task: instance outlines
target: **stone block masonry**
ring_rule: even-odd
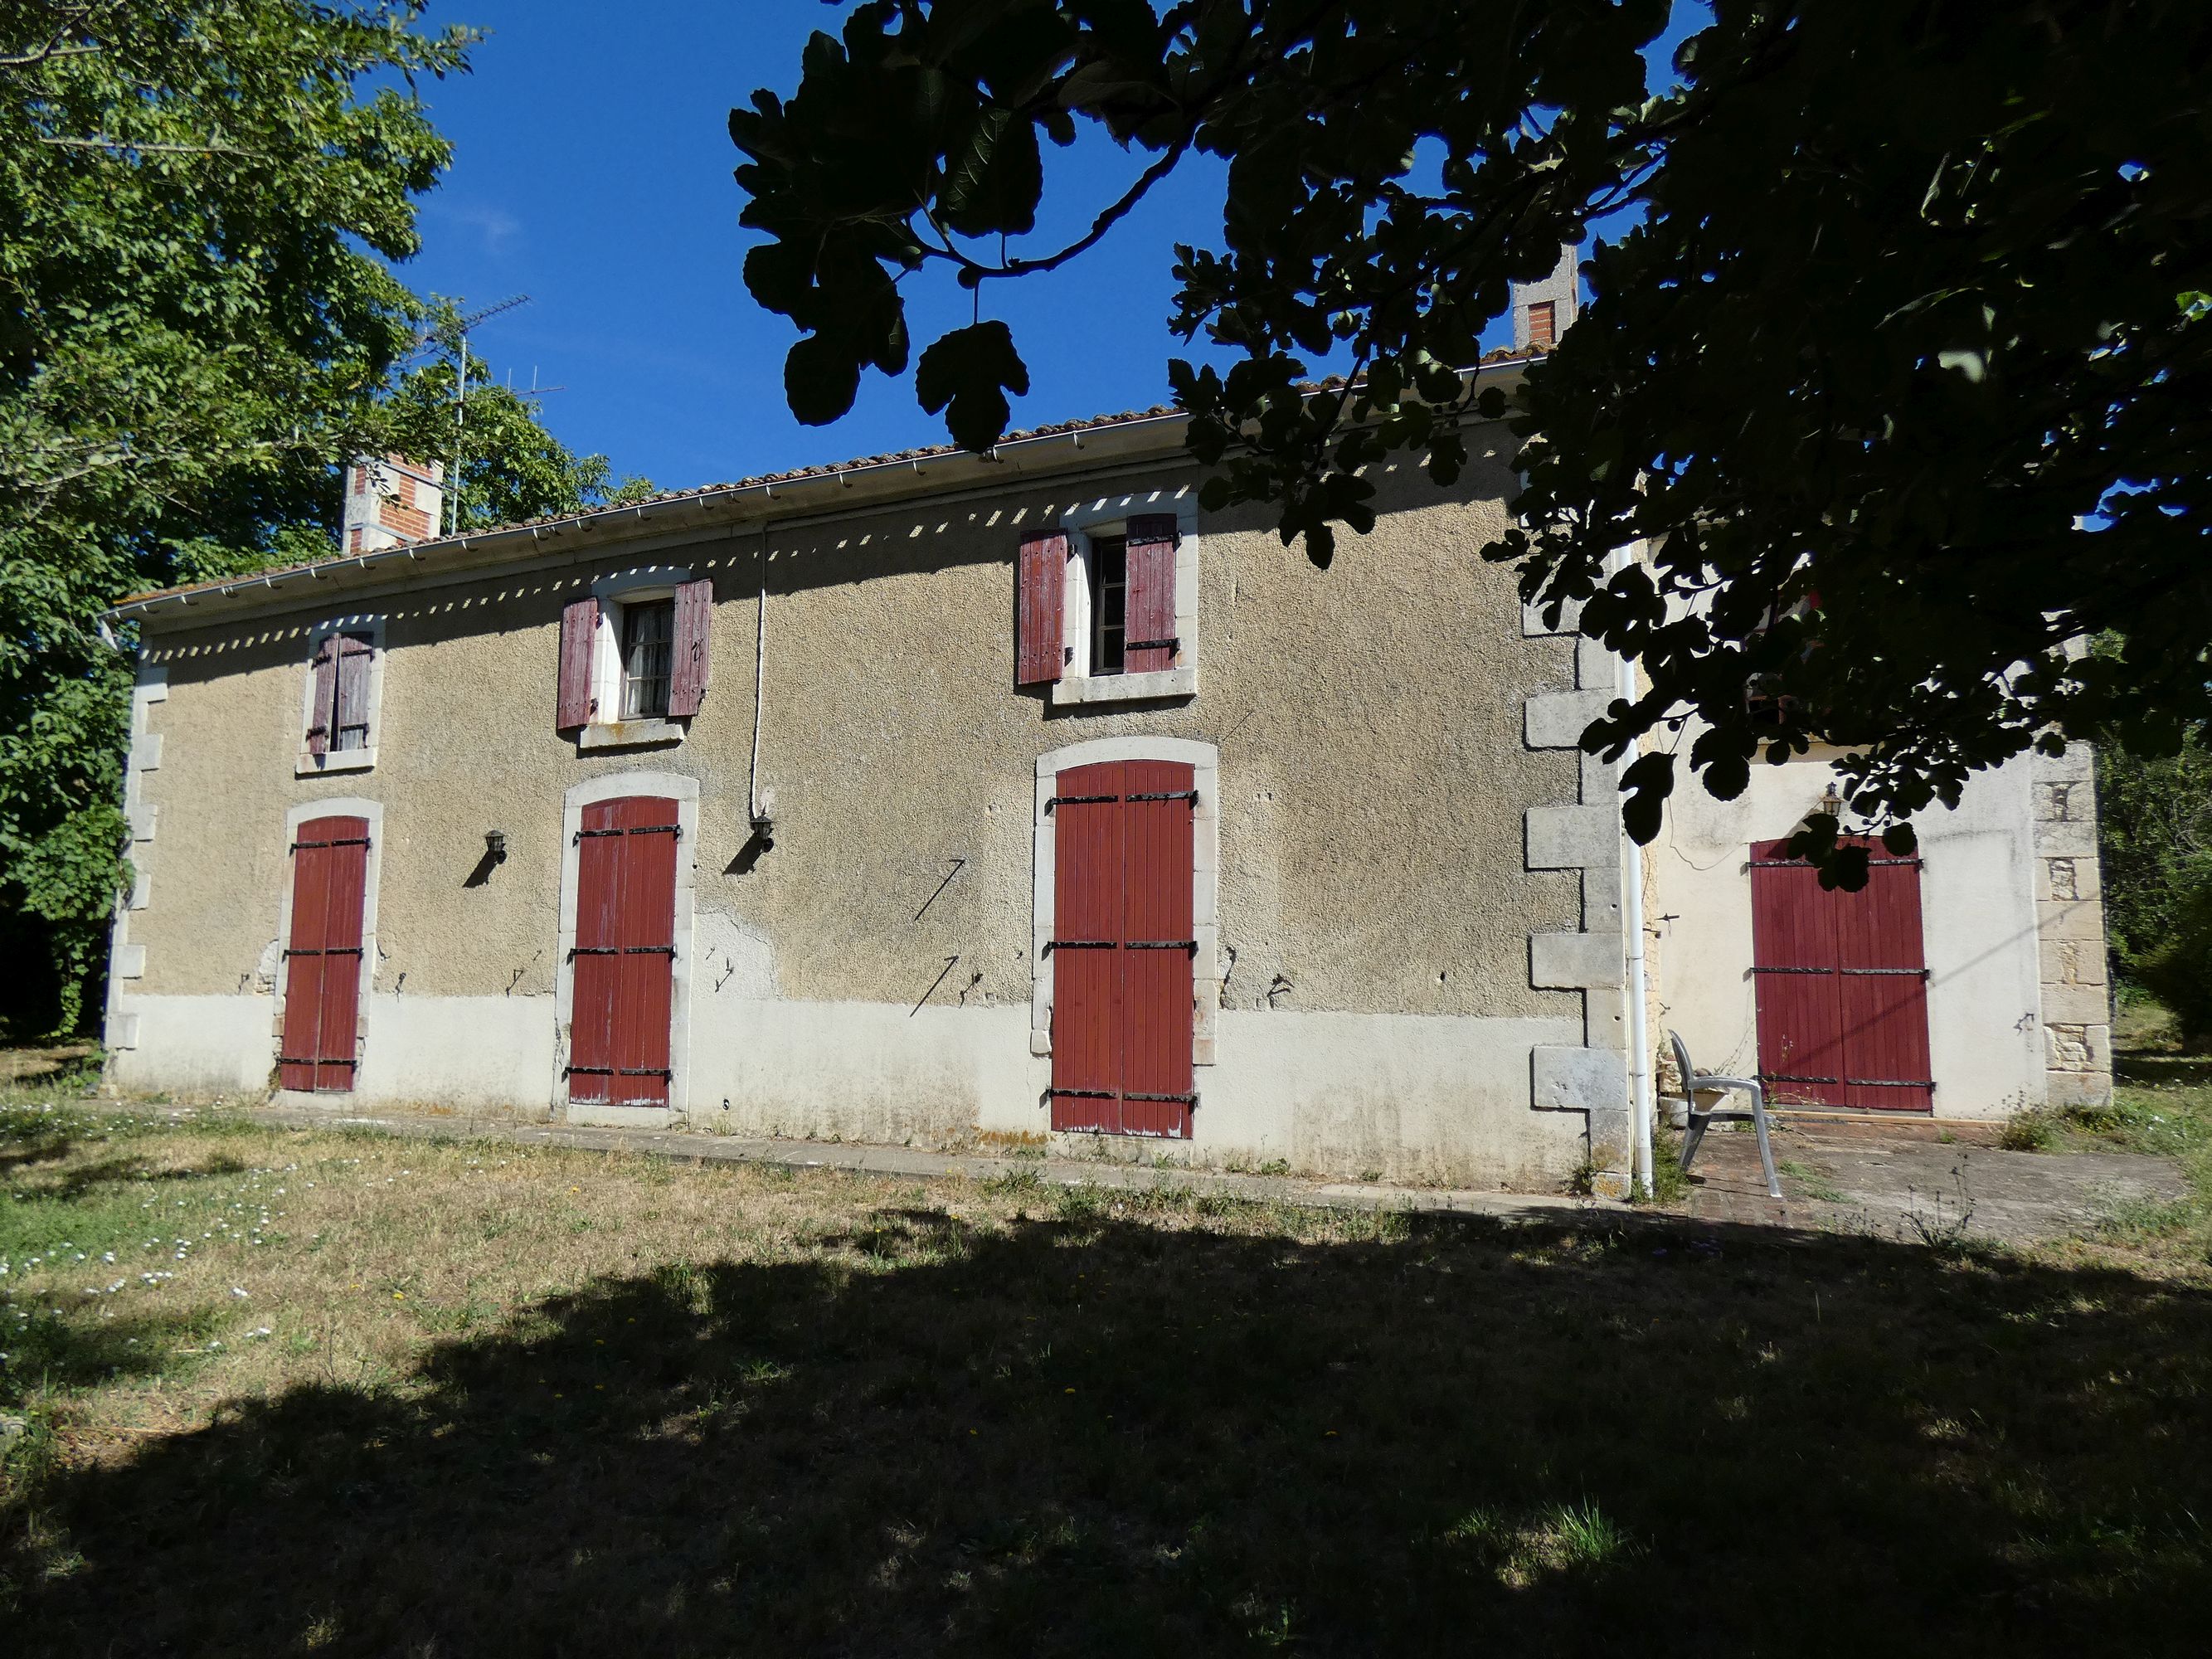
[[[2047,1103],[2055,1107],[2107,1104],[2112,1091],[2109,984],[2097,844],[2094,750],[2085,743],[2072,743],[2061,756],[2035,755],[2032,788],[2041,1010],[2045,1036]]]
[[[1613,768],[1592,756],[1579,756],[1577,798],[1571,802],[1529,807],[1525,812],[1524,853],[1528,869],[1573,872],[1581,885],[1580,929],[1572,933],[1533,933],[1528,939],[1531,985],[1581,990],[1584,1001],[1583,1042],[1577,1047],[1539,1046],[1532,1052],[1531,1101],[1539,1110],[1581,1110],[1587,1117],[1591,1189],[1601,1197],[1626,1198],[1632,1182],[1632,1146],[1624,988],[1626,951],[1622,930],[1622,841]],[[1576,750],[1584,726],[1603,712],[1613,696],[1613,659],[1595,642],[1577,637],[1571,690],[1539,692],[1523,702],[1523,737],[1529,749]],[[1523,607],[1523,634],[1573,633],[1575,618],[1563,614],[1558,631],[1547,627],[1539,607]]]

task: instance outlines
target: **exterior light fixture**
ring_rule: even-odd
[[[485,831],[484,838],[487,858],[494,864],[504,863],[507,857],[507,842],[503,830],[495,829]]]

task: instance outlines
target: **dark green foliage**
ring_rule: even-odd
[[[649,480],[633,476],[616,481],[607,456],[574,454],[541,425],[531,397],[491,380],[489,365],[471,355],[465,415],[457,420],[454,395],[459,341],[453,332],[451,308],[441,305],[436,335],[448,355],[401,375],[370,414],[367,449],[442,461],[448,468],[449,527],[453,532],[512,523],[641,499],[654,490]],[[455,486],[451,465],[457,446],[462,459]]]
[[[2212,758],[2200,734],[2191,733],[2172,754],[2138,755],[2112,742],[2100,750],[2100,839],[2106,927],[2113,972],[2118,981],[2147,989],[2173,1012],[2191,1044],[2212,1043]]]
[[[331,465],[415,328],[417,307],[386,264],[415,251],[411,196],[430,186],[448,155],[410,94],[397,87],[357,100],[356,83],[377,72],[439,73],[459,64],[463,37],[417,35],[409,3],[314,6],[300,0],[201,0],[167,6],[0,3],[0,906],[33,916],[49,942],[59,1024],[76,1024],[122,872],[119,781],[130,670],[94,631],[97,612],[132,590],[246,568],[302,550],[299,526],[332,515],[337,491]]]
[[[1486,551],[1520,565],[1524,594],[1639,662],[1645,690],[1592,725],[1584,744],[1611,757],[1645,733],[1662,740],[1632,771],[1631,832],[1648,839],[1674,776],[1675,736],[1711,793],[1740,794],[1752,766],[1834,742],[1855,815],[1886,828],[1957,795],[1968,775],[2067,732],[2172,730],[2211,713],[2212,563],[2203,556],[2212,496],[2212,9],[2176,0],[1726,0],[1678,55],[1679,87],[1649,97],[1642,52],[1669,21],[1666,1],[1195,0],[1157,13],[1139,0],[877,0],[810,46],[799,94],[732,114],[749,225],[771,234],[745,266],[754,296],[807,330],[788,365],[794,410],[822,421],[848,408],[864,366],[901,374],[909,356],[897,280],[933,261],[971,287],[1049,268],[1081,252],[1190,149],[1228,160],[1228,198],[1217,248],[1178,247],[1179,329],[1239,354],[1230,370],[1170,368],[1196,457],[1218,467],[1205,501],[1266,501],[1317,564],[1372,521],[1364,469],[1408,450],[1447,483],[1465,463],[1471,423],[1507,416],[1522,444],[1518,526]],[[1540,277],[1592,222],[1626,209],[1641,222],[1584,265],[1595,301],[1508,405],[1494,387],[1476,401],[1461,374],[1515,280]],[[1064,143],[1081,118],[1152,159],[1083,238],[1044,255],[1005,258],[972,239],[1027,227],[1040,190],[1030,131]],[[1863,848],[1816,830],[1804,850],[1846,886],[1863,879]],[[976,360],[948,384],[985,380],[984,341],[966,330],[933,346]],[[2117,655],[2069,659],[2057,647],[2109,629],[2125,642]],[[1309,362],[1349,357],[1352,385],[1314,389]],[[978,449],[1000,434],[955,403],[954,435]],[[1616,572],[1615,550],[1638,541],[1653,554]]]
[[[416,252],[415,198],[434,185],[450,154],[412,91],[416,79],[462,69],[469,33],[419,32],[420,0],[186,0],[158,8],[122,0],[0,0],[0,905],[10,951],[6,1019],[18,1036],[81,1026],[91,1014],[112,906],[125,880],[119,768],[127,735],[129,659],[96,633],[98,614],[132,592],[316,557],[331,549],[343,459],[421,439],[433,456],[441,386],[450,431],[450,366],[417,370],[386,404],[394,369],[441,313],[408,292],[391,267]],[[606,487],[605,462],[568,457],[510,394],[490,388],[470,398],[480,438],[464,480],[465,503],[493,515],[559,510]]]

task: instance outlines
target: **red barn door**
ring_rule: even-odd
[[[1772,1099],[1779,1102],[1893,1109],[1933,1110],[1918,859],[1893,857],[1873,846],[1868,887],[1856,893],[1823,890],[1810,867],[1788,857],[1780,841],[1754,845],[1751,861],[1759,1074]]]
[[[1133,760],[1072,769],[1060,774],[1052,806],[1055,824],[1052,1124],[1054,1129],[1189,1138],[1194,1105],[1192,1040],[1194,941],[1192,906],[1194,769],[1187,764]]]
[[[678,836],[677,803],[665,797],[631,797],[586,805],[578,837],[577,921],[573,957],[568,1097],[572,1102],[657,1106],[669,1103],[676,878]]]
[[[278,1065],[278,1084],[284,1090],[345,1093],[354,1087],[356,1070],[368,836],[367,819],[349,815],[309,819],[300,826],[290,850],[293,860],[290,935],[285,951],[286,993]]]

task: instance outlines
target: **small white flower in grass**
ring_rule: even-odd
[[[249,1292],[241,1287],[233,1286],[230,1292],[234,1297],[244,1298],[249,1297]]]

